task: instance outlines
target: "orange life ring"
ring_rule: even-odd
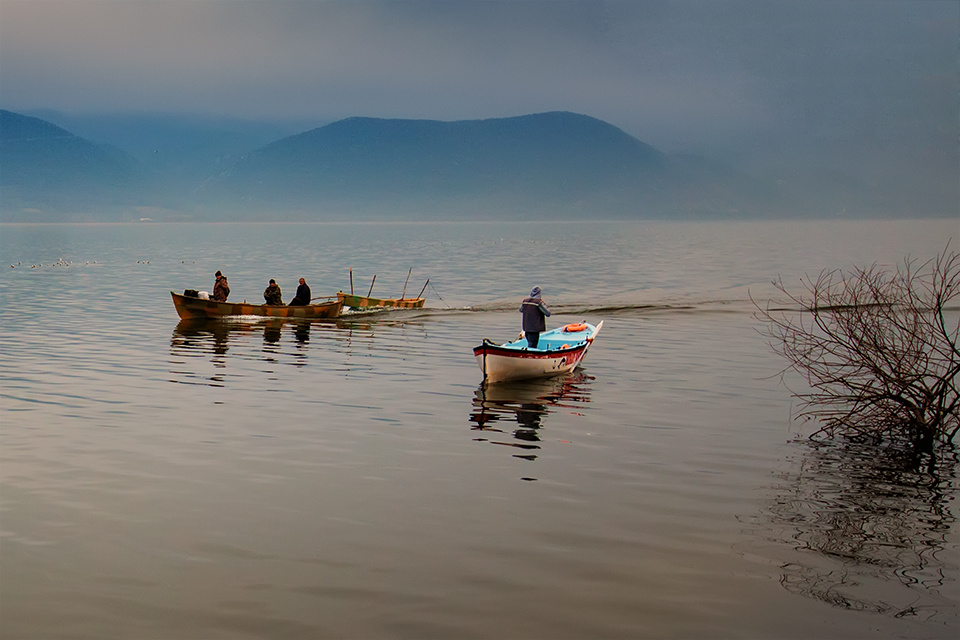
[[[568,324],[564,326],[563,331],[569,333],[579,332],[583,331],[587,329],[587,324],[583,323],[576,323],[572,324]]]

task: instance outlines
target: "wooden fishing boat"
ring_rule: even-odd
[[[603,325],[602,321],[596,326],[586,323],[569,324],[540,334],[538,348],[529,348],[524,337],[499,345],[486,339],[473,351],[484,377],[484,381],[492,383],[513,380],[554,376],[574,370],[582,361]]]
[[[374,309],[407,308],[419,309],[423,307],[425,300],[422,296],[429,282],[429,278],[417,298],[405,298],[406,289],[412,270],[410,269],[400,298],[373,298],[371,295],[377,276],[374,275],[367,296],[355,295],[353,284],[353,272],[351,267],[349,272],[350,284],[350,294],[340,291],[337,294],[338,299],[344,306],[356,309]]]
[[[263,305],[247,303],[221,302],[183,295],[170,291],[177,312],[181,319],[206,318],[214,318],[234,316],[257,316],[275,318],[327,319],[340,317],[343,304],[339,299],[324,303],[299,306],[273,305]]]
[[[337,298],[344,306],[357,309],[394,308],[422,308],[425,302],[425,298],[408,298],[386,299],[375,298],[345,293],[341,291],[337,293]]]

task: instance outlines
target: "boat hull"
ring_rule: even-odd
[[[255,316],[275,318],[318,319],[336,318],[340,316],[343,304],[339,300],[326,303],[300,306],[272,305],[260,305],[244,303],[221,302],[184,296],[171,291],[171,295],[177,312],[181,319],[214,318],[234,316]]]
[[[572,371],[580,365],[593,341],[602,326],[602,322],[598,326],[586,325],[584,330],[577,332],[565,332],[563,327],[542,333],[540,337],[540,348],[534,349],[527,348],[525,339],[499,345],[487,340],[472,350],[486,382],[492,383],[554,376]]]
[[[346,307],[361,309],[392,308],[422,308],[424,305],[425,298],[380,299],[349,294],[342,292],[338,292],[337,296],[339,301]]]

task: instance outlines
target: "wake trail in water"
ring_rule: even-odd
[[[550,309],[554,315],[591,315],[622,316],[626,317],[651,314],[694,313],[735,313],[752,314],[758,309],[748,300],[712,300],[629,303],[616,304],[583,302],[579,303],[550,304]],[[518,304],[498,301],[484,304],[464,306],[438,307],[427,306],[416,310],[392,310],[365,312],[366,316],[385,315],[392,317],[415,318],[465,314],[517,312]]]

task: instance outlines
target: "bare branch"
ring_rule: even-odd
[[[814,278],[800,278],[801,291],[792,293],[779,277],[772,284],[786,298],[785,305],[755,305],[769,344],[789,362],[782,374],[791,368],[802,376],[810,390],[793,393],[799,402],[799,417],[818,420],[820,427],[815,434],[829,437],[842,434],[908,441],[917,447],[930,448],[935,440],[951,442],[960,428],[958,392],[960,357],[958,342],[960,319],[947,320],[960,313],[960,257],[948,246],[934,259],[919,265],[909,256],[891,272],[874,264],[866,268],[854,267],[848,272],[827,269]]]

